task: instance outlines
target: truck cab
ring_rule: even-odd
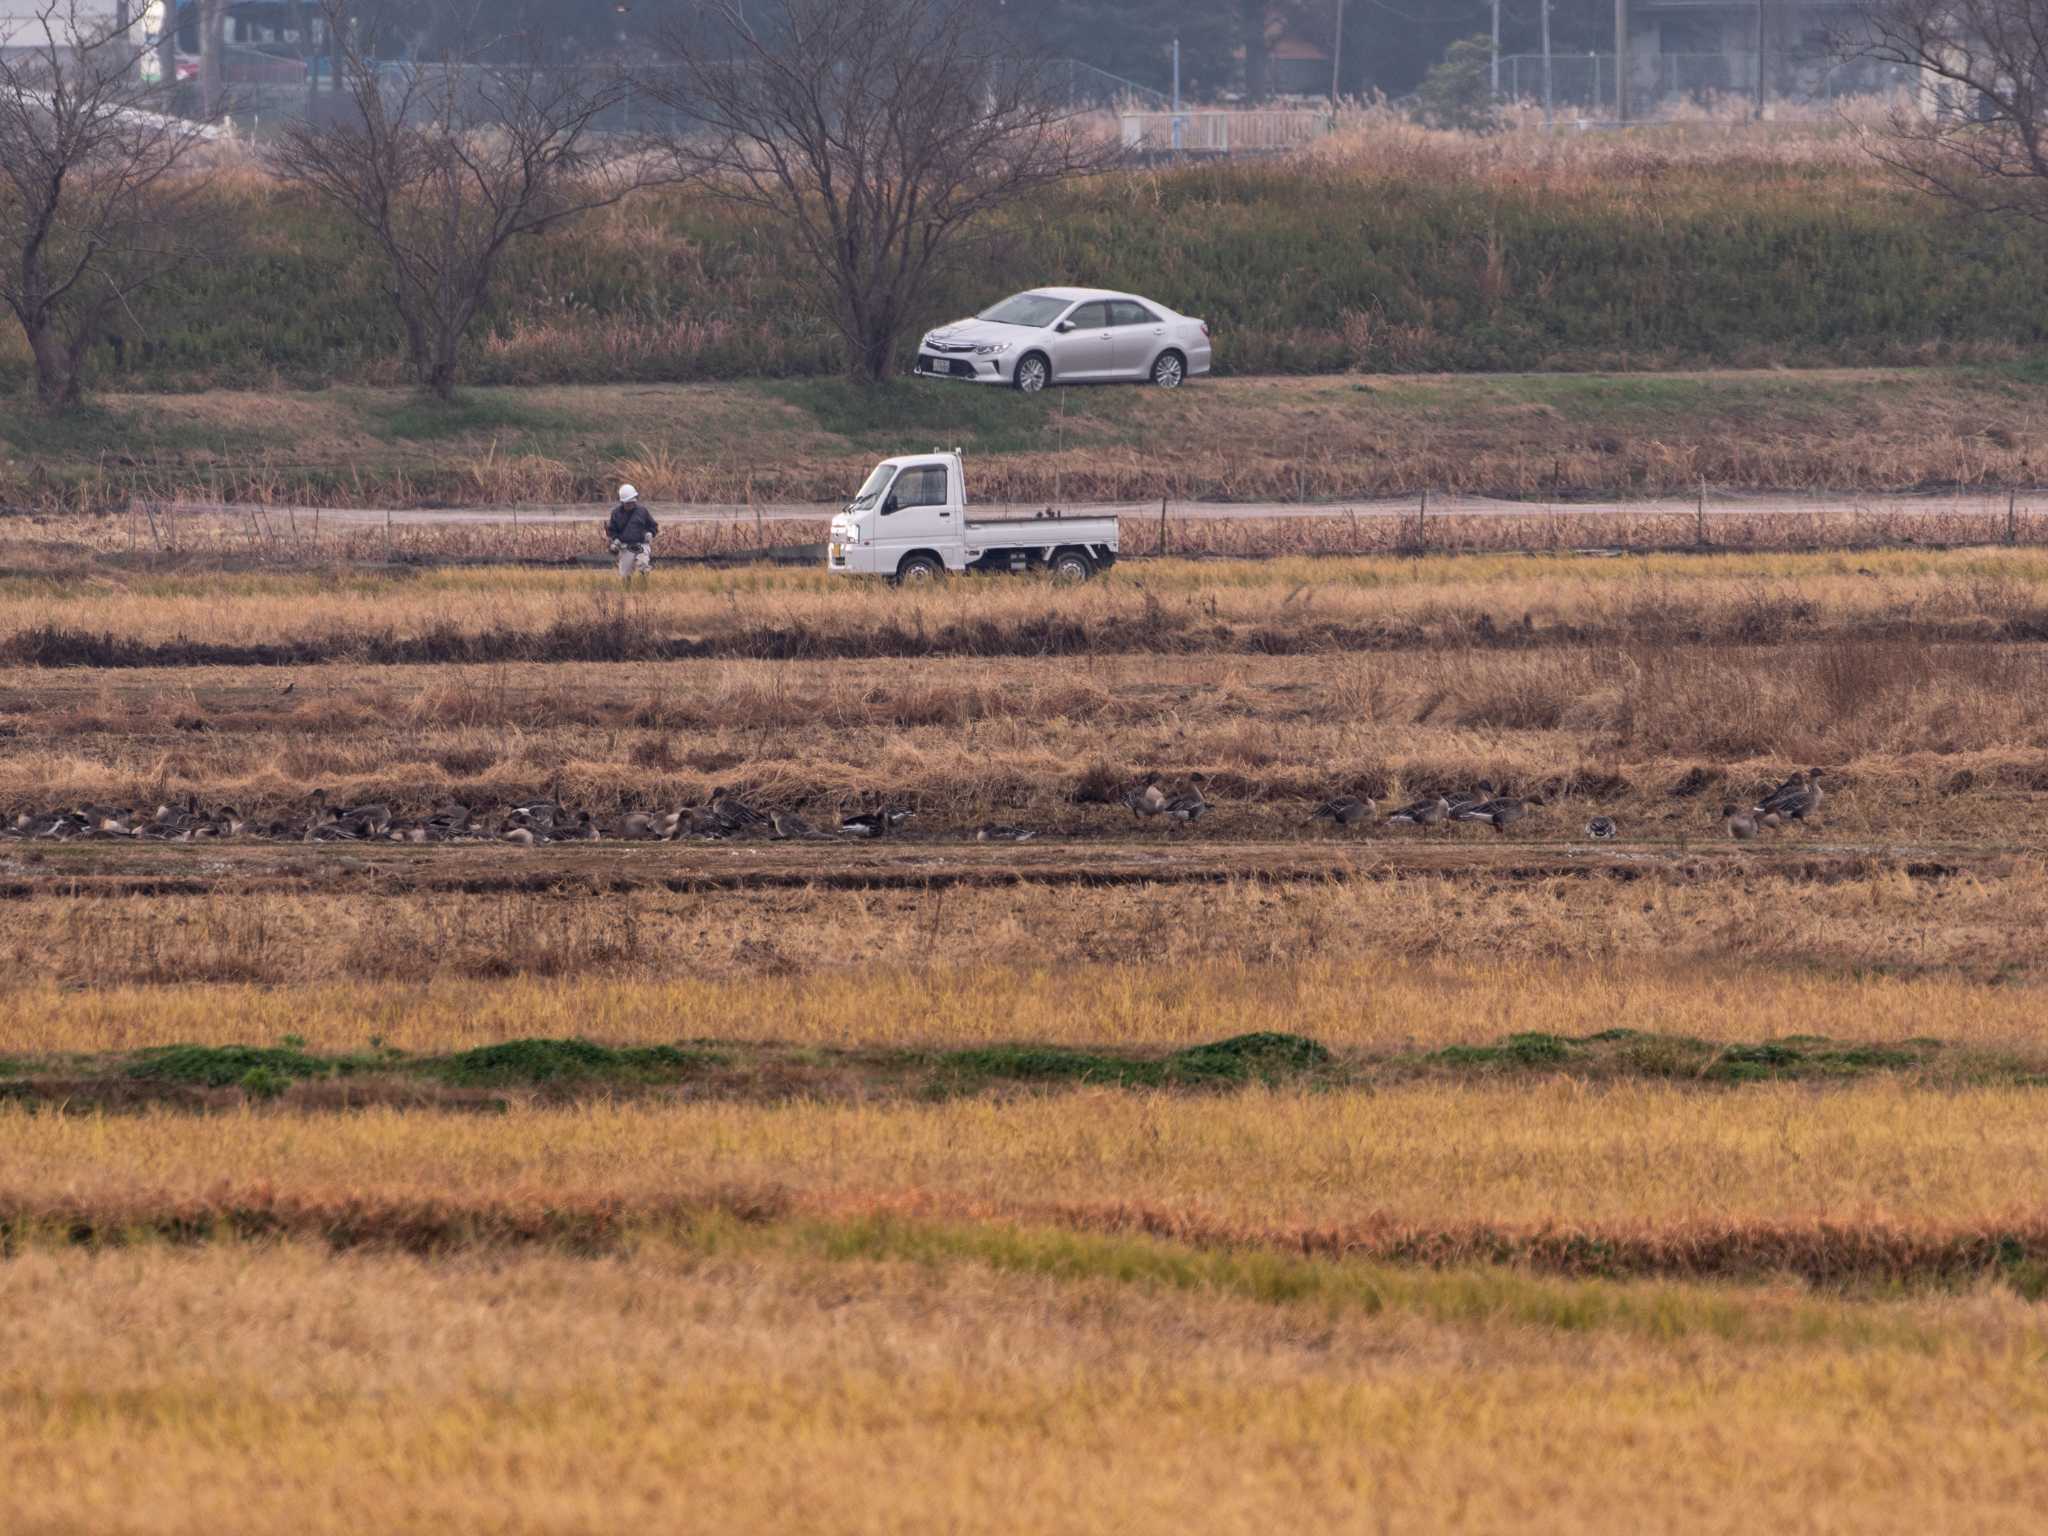
[[[1049,509],[1034,516],[986,518],[970,514],[962,457],[957,451],[887,458],[877,465],[832,523],[827,548],[828,569],[834,573],[882,576],[898,582],[934,582],[948,572],[1048,570],[1065,579],[1085,579],[1115,562],[1120,529],[1114,517],[1065,519]]]

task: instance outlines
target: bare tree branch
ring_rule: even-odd
[[[694,19],[672,25],[663,38],[678,67],[651,80],[648,88],[685,122],[668,145],[680,169],[723,199],[768,211],[784,222],[807,261],[814,292],[845,338],[851,377],[876,382],[889,376],[899,340],[939,270],[965,253],[980,216],[1059,180],[1105,168],[1120,156],[1116,145],[1074,116],[1049,87],[1044,59],[991,29],[988,7],[973,0],[703,0]]]
[[[1910,183],[1974,214],[2017,216],[2048,224],[2048,0],[1869,0],[1860,13],[1861,34],[1849,41],[1871,57],[1915,70],[1921,84],[1913,98],[1894,107],[1873,146],[1874,155]]]
[[[415,374],[422,387],[446,399],[458,383],[461,342],[487,300],[499,260],[509,244],[667,177],[667,168],[622,136],[601,133],[597,121],[622,104],[630,87],[623,74],[544,68],[534,39],[509,63],[505,39],[490,41],[491,63],[470,56],[431,66],[379,66],[367,38],[349,19],[344,0],[322,0],[340,88],[354,110],[333,126],[297,123],[284,130],[270,156],[273,170],[343,214],[369,239],[386,266],[389,297],[405,330]]]
[[[170,115],[167,85],[143,81],[142,45],[132,30],[84,11],[79,0],[41,0],[34,18],[0,39],[0,300],[21,325],[34,359],[38,396],[46,409],[65,409],[81,399],[83,360],[109,314],[142,288],[169,275],[195,249],[185,207],[204,185],[203,176],[176,174],[211,129]]]

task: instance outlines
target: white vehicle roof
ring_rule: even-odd
[[[1070,301],[1110,298],[1137,299],[1141,296],[1121,291],[1076,287],[1050,286],[1025,289],[1022,293],[1040,295]]]

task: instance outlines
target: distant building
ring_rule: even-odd
[[[1861,7],[1859,0],[1634,0],[1631,6],[1629,84],[1637,99],[1756,93],[1760,70],[1766,96],[1811,99],[1883,88],[1892,74],[1883,67],[1846,56],[1843,43],[1853,32]]]

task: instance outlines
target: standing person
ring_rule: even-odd
[[[607,528],[611,551],[619,556],[619,576],[628,583],[635,573],[650,574],[652,540],[659,530],[655,519],[639,501],[637,489],[629,483],[619,487],[619,503],[610,515]]]

